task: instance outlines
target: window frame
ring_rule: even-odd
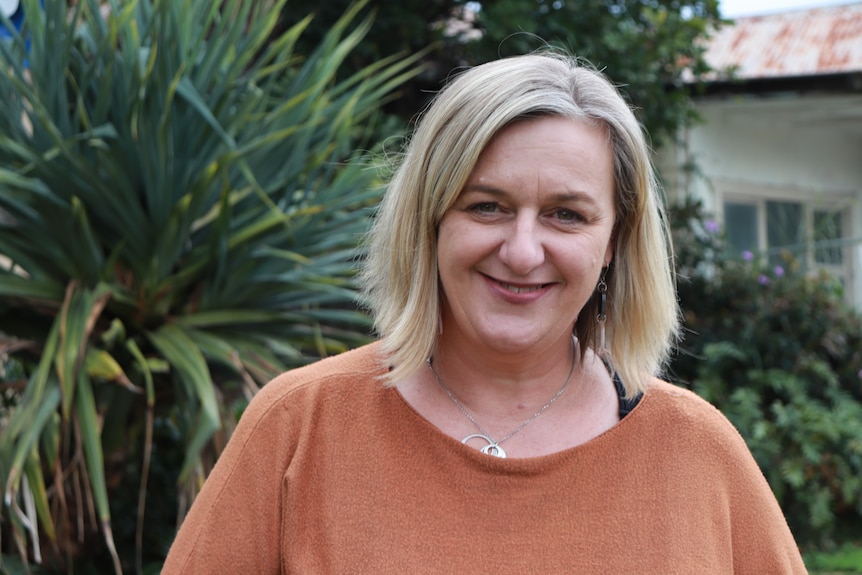
[[[840,214],[841,235],[843,239],[853,238],[853,204],[854,196],[851,192],[841,193],[819,193],[813,190],[787,187],[758,186],[727,182],[716,183],[716,211],[723,229],[726,230],[725,213],[725,203],[752,205],[756,207],[757,235],[757,254],[766,255],[771,253],[768,244],[767,215],[767,202],[784,202],[802,204],[805,240],[804,261],[799,252],[795,253],[809,273],[815,273],[820,270],[826,271],[841,280],[847,294],[853,294],[853,260],[851,252],[845,245],[842,251],[842,260],[841,264],[820,263],[816,262],[815,213],[819,212],[836,213]]]

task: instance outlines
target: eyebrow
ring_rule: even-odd
[[[582,191],[563,191],[559,192],[555,192],[550,195],[550,199],[554,202],[567,202],[571,201],[580,202],[585,202],[591,204],[597,204],[596,199],[591,195]],[[512,195],[510,192],[492,185],[482,184],[469,184],[463,189],[462,193],[467,192],[476,192],[485,193],[493,196],[506,198]]]

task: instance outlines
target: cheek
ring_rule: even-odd
[[[570,259],[580,262],[580,265],[603,265],[605,258],[610,250],[611,244],[608,234],[599,232],[587,235],[581,235],[571,241],[567,242],[564,248]]]
[[[485,257],[494,250],[499,241],[496,237],[500,234],[495,230],[468,220],[458,214],[443,219],[438,229],[437,248],[438,266],[441,268],[456,262],[464,264],[469,264]]]
[[[460,235],[456,225],[451,222],[444,219],[441,223],[438,229],[438,233],[436,250],[437,266],[437,275],[443,289],[443,293],[444,299],[446,287],[450,285],[452,281],[453,271],[457,268],[464,256],[464,249],[459,249],[459,245],[463,245],[463,241],[459,240]]]
[[[602,269],[607,261],[608,248],[610,244],[605,235],[589,237],[591,238],[581,237],[581,241],[569,243],[562,248],[555,250],[553,261],[559,272],[579,293],[591,293],[597,283]]]
[[[438,229],[437,236],[436,254],[438,270],[444,269],[451,259],[453,255],[453,233],[451,227],[444,220],[440,225]]]

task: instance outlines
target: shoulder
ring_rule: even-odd
[[[707,448],[711,456],[725,456],[735,460],[742,456],[747,460],[751,456],[744,440],[731,422],[714,406],[690,390],[655,378],[648,387],[640,405],[631,413],[634,415],[640,412],[641,423],[645,424],[665,441],[675,444],[686,444]]]
[[[255,398],[260,398],[264,402],[278,402],[291,395],[317,392],[333,387],[349,387],[357,381],[377,380],[384,373],[385,365],[379,350],[379,343],[373,343],[340,354],[322,359],[308,365],[284,372],[265,385]]]
[[[681,476],[689,477],[695,484],[709,480],[715,489],[768,489],[760,470],[743,438],[731,422],[715,407],[691,391],[660,380],[653,380],[640,403],[621,424],[630,424],[628,435],[647,455],[652,464],[659,461],[676,469]]]
[[[648,405],[653,417],[659,417],[671,419],[679,423],[689,422],[704,425],[723,427],[730,424],[725,416],[714,406],[690,390],[658,379],[653,379],[647,388],[642,402]]]
[[[639,444],[648,454],[649,469],[659,468],[663,464],[674,471],[670,474],[660,474],[655,485],[674,485],[676,499],[689,501],[688,507],[706,512],[712,509],[716,519],[726,516],[736,572],[755,573],[786,573],[805,572],[797,548],[770,487],[742,437],[729,420],[715,407],[691,391],[663,381],[654,380],[645,393],[642,402],[628,417],[638,417],[633,428],[645,439]]]
[[[241,420],[260,423],[270,420],[282,420],[285,414],[291,414],[291,419],[298,422],[302,415],[317,412],[322,408],[331,409],[350,406],[363,401],[363,394],[366,402],[374,393],[384,389],[382,379],[387,367],[376,342],[283,373],[269,382],[256,394],[243,414]]]
[[[325,392],[333,387],[351,388],[356,382],[378,380],[385,370],[385,365],[376,342],[340,354],[322,359],[310,364],[284,372],[265,385],[253,400],[260,403],[278,403],[289,397]]]

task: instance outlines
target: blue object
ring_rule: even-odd
[[[10,21],[16,33],[20,33],[24,25],[25,19],[25,12],[23,0],[0,0],[0,13]],[[6,26],[5,22],[0,19],[0,42],[5,41],[11,41],[13,34]],[[24,48],[26,53],[30,53],[30,38],[28,33],[24,39]],[[44,10],[44,0],[39,0],[39,8]],[[22,62],[25,68],[29,68],[29,63],[26,59]]]
[[[24,8],[21,0],[0,0],[0,10],[12,23],[16,31],[20,32],[24,21]],[[11,38],[12,34],[7,28],[1,20],[0,22],[0,38]]]

